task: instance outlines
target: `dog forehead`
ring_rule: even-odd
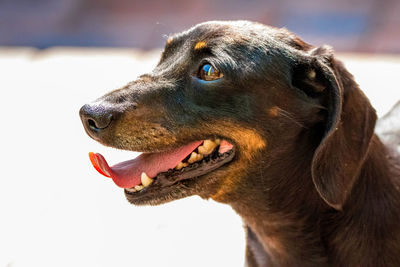
[[[197,44],[193,47],[195,48],[200,46],[200,49],[205,44],[209,46],[228,45],[235,43],[239,43],[248,41],[251,39],[257,39],[256,35],[257,36],[261,37],[262,35],[266,36],[265,31],[269,27],[246,21],[236,21],[232,22],[228,21],[212,21],[197,25],[188,31],[184,33],[191,42]]]
[[[166,47],[182,46],[183,43],[190,43],[192,48],[203,48],[207,44],[213,43],[217,40],[219,44],[228,43],[235,41],[237,42],[243,39],[249,39],[250,34],[254,36],[257,32],[261,35],[263,31],[268,31],[273,29],[272,27],[248,21],[210,21],[208,22],[200,23],[189,29],[169,37],[166,43]]]
[[[268,38],[266,34],[262,32],[262,29],[269,29],[269,27],[264,25],[259,24],[246,21],[236,21],[232,22],[222,21],[212,21],[199,24],[185,31],[171,36],[167,39],[160,63],[167,61],[177,62],[181,59],[194,56],[195,57],[204,51],[212,52],[215,55],[221,55],[221,53],[232,52],[240,46],[246,47],[250,50],[255,47],[260,46],[266,47],[261,37]]]
[[[304,42],[294,34],[284,28],[277,28],[255,22],[239,20],[240,21],[210,21],[199,24],[168,39],[165,51],[169,50],[170,47],[178,47],[190,53],[198,53],[199,51],[206,50],[217,52],[226,51],[234,51],[240,49],[244,49],[255,52],[256,50],[260,51],[260,49],[264,51],[273,49],[289,51],[290,50],[305,50],[309,49],[309,45]]]
[[[215,43],[223,45],[224,44],[242,44],[250,46],[257,46],[262,45],[268,48],[280,48],[292,50],[291,49],[305,51],[310,50],[313,46],[305,42],[292,32],[285,28],[278,28],[256,22],[241,20],[236,21],[212,21],[199,24],[188,30],[188,34],[193,34],[195,39],[197,37],[198,41],[203,41],[211,43],[215,39]]]

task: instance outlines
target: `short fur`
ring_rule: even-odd
[[[127,150],[151,152],[167,150],[193,141],[216,137],[228,140],[235,145],[237,151],[233,161],[211,173],[145,194],[138,199],[126,194],[129,201],[137,205],[158,204],[195,194],[231,205],[243,219],[247,235],[247,266],[400,266],[400,166],[397,154],[386,147],[374,133],[376,118],[375,111],[350,74],[327,46],[315,47],[304,42],[288,31],[246,21],[230,22],[206,22],[169,38],[160,61],[154,70],[122,88],[106,95],[93,104],[84,106],[81,115],[89,135],[105,145]],[[223,72],[223,79],[211,82],[202,81],[197,76],[198,69],[206,61]],[[87,125],[87,116],[102,122],[111,115],[111,123],[101,131],[93,132]]]

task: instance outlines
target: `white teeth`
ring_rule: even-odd
[[[190,154],[190,158],[185,162],[179,162],[175,168],[176,170],[180,170],[183,168],[188,166],[188,165],[198,161],[202,161],[203,157],[208,155],[213,152],[214,149],[219,145],[220,145],[221,141],[220,139],[217,139],[213,140],[204,140],[202,145],[197,148],[197,149],[199,153],[194,152],[194,151]],[[140,191],[144,188],[149,186],[149,185],[153,183],[154,179],[150,178],[145,172],[142,172],[141,177],[141,184],[136,186],[132,188],[126,188],[125,190],[132,193]]]
[[[136,192],[138,191],[134,188],[125,188],[125,190],[132,193]]]
[[[133,193],[139,191],[140,191],[144,188],[149,186],[154,180],[148,176],[145,172],[142,172],[141,177],[141,184],[136,186],[132,188],[126,188],[127,191]]]
[[[193,162],[197,161],[197,155],[199,155],[195,152],[192,152],[189,159],[188,160],[189,163],[195,163]]]
[[[211,153],[218,145],[219,142],[220,144],[220,140],[218,139],[214,140],[216,141],[208,140],[204,140],[203,145],[198,147],[198,151],[200,154],[207,155]]]
[[[208,150],[203,146],[199,146],[198,148],[198,152],[201,154],[206,155],[208,154]]]
[[[183,168],[184,167],[186,167],[190,164],[181,162],[179,163],[178,164],[175,168],[175,169],[179,170]]]
[[[188,158],[188,163],[190,163],[190,164],[201,160],[203,157],[203,155],[199,154],[195,153],[197,152],[192,152],[189,159]]]
[[[204,158],[203,157],[208,155],[212,153],[216,147],[221,143],[220,139],[215,139],[214,141],[210,140],[204,140],[202,145],[197,148],[198,153],[197,153],[193,151],[190,155],[189,159],[185,163],[181,162],[174,168],[177,170],[179,170],[195,162],[200,161]]]
[[[144,188],[145,187],[146,187],[150,185],[153,181],[153,179],[149,177],[148,176],[145,172],[142,172],[141,177],[141,182]]]
[[[137,191],[139,191],[143,189],[145,187],[142,185],[138,185],[134,187]]]

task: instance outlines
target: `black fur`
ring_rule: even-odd
[[[235,145],[237,152],[233,161],[213,172],[196,178],[182,181],[172,186],[153,189],[137,197],[127,194],[127,199],[135,205],[158,204],[195,194],[231,205],[242,217],[247,230],[247,266],[400,266],[400,180],[400,169],[398,155],[386,148],[374,133],[376,118],[375,111],[343,65],[335,58],[331,49],[325,46],[317,48],[304,42],[288,31],[246,21],[230,22],[210,22],[202,24],[170,38],[159,62],[154,71],[84,107],[80,112],[88,134],[105,145],[128,150],[152,152],[162,151],[198,140],[217,137],[228,140]],[[204,62],[210,63],[223,73],[223,78],[207,83],[198,78],[198,70]],[[99,120],[107,126],[95,131],[89,127],[87,117]]]

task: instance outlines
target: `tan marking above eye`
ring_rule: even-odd
[[[197,42],[194,48],[196,50],[198,50],[206,47],[206,42],[202,41],[198,41],[200,42]]]
[[[277,117],[279,114],[279,108],[276,106],[273,107],[268,110],[268,114],[272,117]]]
[[[172,40],[173,42],[173,37],[169,37],[166,42],[167,45],[171,44]]]

